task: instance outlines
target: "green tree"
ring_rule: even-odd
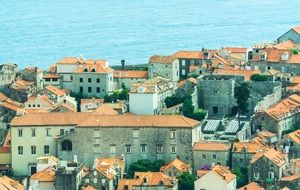
[[[178,190],[194,190],[194,185],[195,177],[191,174],[189,172],[185,172],[183,173],[179,176],[178,177]]]
[[[173,96],[166,97],[165,101],[164,101],[167,107],[168,108],[174,106],[183,102],[183,99],[176,96],[177,95],[171,95]]]
[[[247,184],[248,184],[248,172],[247,168],[239,167],[237,167],[233,169],[233,173],[236,175],[237,179],[237,186],[238,188],[243,186]]]
[[[252,81],[267,81],[268,79],[269,78],[265,75],[259,74],[253,74],[253,76],[252,74],[250,78],[251,80]]]
[[[146,172],[150,171],[153,172],[157,172],[159,171],[161,166],[165,164],[166,163],[162,160],[159,160],[152,162],[150,160],[146,159],[141,159],[143,160],[139,160],[131,164],[130,165],[128,171],[128,177],[133,179],[135,171],[136,172]]]
[[[199,121],[203,120],[206,116],[207,115],[207,111],[205,110],[199,109],[195,111],[194,112],[192,116],[192,118]]]
[[[184,116],[188,117],[192,117],[194,112],[194,107],[192,101],[191,96],[188,96],[184,101],[183,103],[182,112]]]
[[[247,113],[248,109],[248,100],[250,96],[250,92],[247,82],[246,84],[245,82],[240,85],[235,87],[234,92],[234,96],[236,100],[237,104],[238,118],[239,126],[240,128],[240,115],[243,114]]]
[[[291,49],[292,54],[298,54],[299,53],[298,49],[294,48]]]

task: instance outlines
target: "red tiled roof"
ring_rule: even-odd
[[[148,78],[148,71],[132,70],[114,70],[114,78],[146,78],[144,79]]]
[[[231,148],[227,144],[218,142],[202,141],[198,142],[195,142],[193,146],[193,150],[196,151],[227,151]]]
[[[149,62],[150,63],[157,63],[170,64],[177,59],[178,58],[176,58],[172,56],[155,55],[154,55],[150,57]]]
[[[223,49],[230,51],[232,53],[246,53],[247,52],[247,48],[239,47],[226,47]]]

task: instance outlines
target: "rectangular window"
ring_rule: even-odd
[[[70,76],[70,80],[73,81],[73,76]]]
[[[100,83],[100,78],[97,78],[96,81],[98,83]]]
[[[88,83],[91,83],[91,78],[88,78]]]
[[[18,146],[18,155],[23,155],[23,146]]]
[[[91,93],[92,91],[92,87],[88,87],[88,93]]]
[[[80,82],[83,82],[83,78],[80,78]]]
[[[47,154],[45,155],[49,154],[49,145],[45,145],[44,148],[44,154]]]
[[[51,80],[55,82],[59,80],[57,78],[53,78],[53,79]]]
[[[213,113],[216,114],[218,113],[218,107],[214,106],[213,109]]]
[[[176,147],[177,146],[173,145],[171,147],[171,153],[176,153]]]
[[[170,137],[171,139],[175,139],[176,137],[176,131],[170,131]]]
[[[131,145],[125,145],[126,153],[130,153],[131,151]]]
[[[99,138],[100,136],[100,130],[94,130],[94,136],[95,138]]]
[[[34,137],[36,136],[36,130],[35,129],[31,129],[31,136]]]
[[[31,146],[31,154],[34,155],[36,154],[36,146]]]
[[[46,128],[46,136],[49,137],[51,136],[51,129],[50,128]]]
[[[205,159],[206,159],[206,155],[204,154],[202,154],[202,158]]]
[[[133,138],[138,138],[139,136],[139,130],[135,130],[137,129],[133,130]]]
[[[156,152],[158,153],[162,153],[162,145],[156,145]]]
[[[100,87],[97,87],[96,90],[97,94],[98,93],[102,92],[100,91]]]
[[[23,136],[23,132],[22,129],[18,129],[18,137],[22,137]]]
[[[60,135],[64,135],[64,129],[60,129]]]
[[[116,152],[116,145],[110,145],[110,154],[115,154]]]
[[[94,145],[94,153],[100,153],[100,145]]]
[[[213,155],[213,159],[216,159],[218,157],[215,155]]]
[[[83,93],[81,92],[83,92],[83,87],[81,85],[79,88],[79,92]]]
[[[141,147],[141,152],[144,153],[146,152],[146,144],[142,144]]]

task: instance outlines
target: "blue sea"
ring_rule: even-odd
[[[78,56],[82,55],[86,58],[99,58],[108,59],[112,65],[119,64],[121,59],[125,59],[127,64],[133,64],[146,63],[149,57],[154,54],[171,54],[179,49],[199,50],[203,47],[208,48],[219,48],[223,46],[245,46],[250,47],[254,43],[264,41],[273,41],[290,28],[296,25],[300,25],[300,0],[172,0],[0,0],[0,63],[11,62],[18,63],[20,67],[36,65],[44,69],[63,57],[68,56]]]

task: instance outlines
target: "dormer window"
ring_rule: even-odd
[[[260,60],[265,61],[267,56],[266,54],[262,54],[261,56],[260,54]]]
[[[90,71],[92,72],[96,72],[96,69],[94,68]]]
[[[138,88],[138,93],[145,93],[145,87],[141,86],[139,87]]]
[[[224,65],[221,63],[219,63],[217,67],[219,68],[223,68]]]
[[[88,72],[88,69],[86,68],[85,67],[84,72]]]
[[[285,54],[284,52],[281,56],[281,60],[283,61],[287,61],[289,57],[289,54],[285,52]]]

